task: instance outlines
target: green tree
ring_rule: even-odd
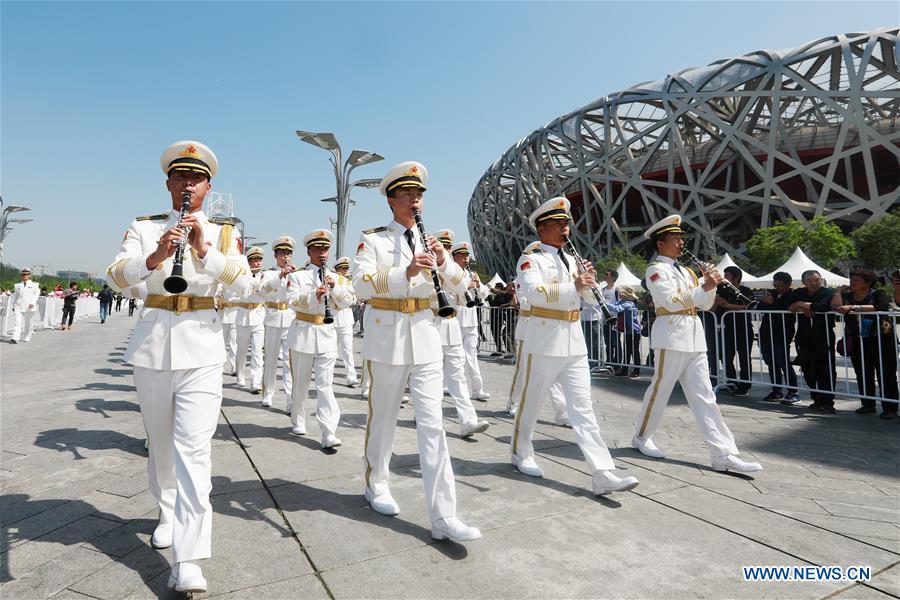
[[[606,256],[595,263],[598,274],[601,277],[608,270],[613,270],[617,268],[620,262],[624,262],[630,271],[639,278],[643,277],[647,267],[647,261],[642,256],[631,253],[623,247],[614,247]]]
[[[883,270],[896,269],[900,263],[900,208],[898,208],[877,219],[871,220],[852,233],[851,238],[855,245],[858,257],[866,267],[877,270]]]
[[[746,244],[747,253],[756,269],[762,272],[772,271],[784,263],[798,246],[814,261],[826,269],[834,269],[838,262],[851,256],[854,248],[853,243],[841,230],[837,225],[826,221],[824,217],[816,216],[807,227],[794,218],[756,231]]]

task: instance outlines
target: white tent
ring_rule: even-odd
[[[752,275],[750,272],[736,264],[729,254],[727,252],[715,267],[720,273],[724,273],[725,268],[731,266],[738,267],[743,272],[741,284],[742,285],[752,288],[762,288],[771,286],[771,280],[767,281],[763,278],[758,278]]]
[[[499,274],[495,273],[495,274],[491,280],[487,282],[487,286],[492,289],[496,286],[497,283],[501,283],[501,284],[505,285],[505,283],[501,277],[500,278]]]
[[[734,262],[730,255],[726,253],[716,266],[716,268],[719,272],[723,272],[726,267],[732,266],[736,266],[742,270],[746,276],[750,274],[741,267]]]
[[[824,280],[826,286],[832,288],[844,285],[849,285],[849,279],[838,274],[828,271],[814,263],[798,246],[790,258],[778,268],[771,272],[749,280],[745,278],[743,284],[754,288],[768,287],[772,285],[774,274],[781,271],[789,273],[793,279],[792,286],[796,288],[802,285],[801,276],[804,271],[815,270],[819,272]]]
[[[628,286],[639,290],[641,280],[632,273],[624,263],[620,261],[619,265],[615,269],[618,273],[618,278],[615,283],[615,287]],[[598,274],[598,277],[602,277],[602,274]]]

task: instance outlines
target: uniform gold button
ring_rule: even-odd
[[[379,318],[376,318],[375,321],[376,324],[380,324],[381,322]]]

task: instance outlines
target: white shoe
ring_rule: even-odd
[[[431,535],[434,540],[444,540],[449,539],[455,543],[470,541],[481,538],[482,534],[478,528],[472,527],[465,524],[455,517],[446,517],[432,523]]]
[[[484,432],[489,428],[490,424],[485,421],[478,421],[472,425],[462,424],[460,426],[460,436],[464,438],[470,437],[474,434]]]
[[[338,447],[342,445],[342,441],[333,434],[328,434],[322,437],[321,444],[323,448],[331,448]]]
[[[515,455],[513,455],[511,461],[516,469],[523,474],[533,477],[542,477],[543,473],[542,469],[537,464],[533,457],[528,457],[524,459],[520,459]]]
[[[262,400],[260,402],[261,406],[266,407],[271,407],[272,405],[272,398],[268,396],[264,396]]]
[[[236,381],[236,385],[240,387],[247,387],[246,380],[241,378],[238,378]]]
[[[613,492],[623,492],[631,490],[638,486],[639,482],[635,477],[631,476],[620,478],[608,470],[600,470],[595,472],[592,478],[593,488],[594,495],[604,495]]]
[[[645,455],[653,458],[657,458],[661,459],[665,457],[665,452],[656,446],[651,439],[643,439],[636,435],[632,437],[631,446]]]
[[[155,549],[163,549],[171,547],[173,543],[173,524],[160,521],[160,522],[155,529],[151,538],[151,546]]]
[[[384,493],[376,496],[367,486],[364,494],[367,501],[370,505],[372,509],[381,514],[389,516],[395,516],[399,514],[399,506],[389,493]]]
[[[755,462],[746,462],[742,460],[735,455],[730,455],[723,457],[714,457],[710,460],[713,471],[747,473],[762,471],[763,469],[762,464]]]
[[[186,561],[174,564],[168,582],[168,588],[174,588],[176,592],[186,593],[205,593],[207,590],[207,581],[203,576],[200,567],[194,563]]]
[[[354,380],[355,381],[347,381],[346,383],[346,387],[351,388],[355,388],[360,387],[360,385],[358,381]]]
[[[369,395],[369,392],[367,387],[362,387],[361,390],[361,397],[364,399],[368,399]]]
[[[492,396],[483,390],[479,391],[471,394],[470,396],[472,400],[486,401]]]
[[[295,425],[291,427],[291,434],[301,436],[306,435],[307,431],[305,425]]]
[[[22,340],[25,343],[30,342],[32,338],[31,337],[27,337]]]

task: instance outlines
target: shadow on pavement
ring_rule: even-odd
[[[34,445],[40,447],[65,452],[71,452],[76,460],[87,458],[81,454],[80,449],[93,450],[106,450],[112,448],[117,448],[129,453],[144,457],[146,453],[143,439],[138,439],[116,431],[108,430],[83,430],[72,428],[64,428],[40,432],[35,440]]]
[[[120,412],[139,412],[140,408],[136,403],[122,400],[113,401],[96,398],[92,399],[82,399],[75,402],[76,410],[99,414],[106,418],[111,418],[107,411]]]

